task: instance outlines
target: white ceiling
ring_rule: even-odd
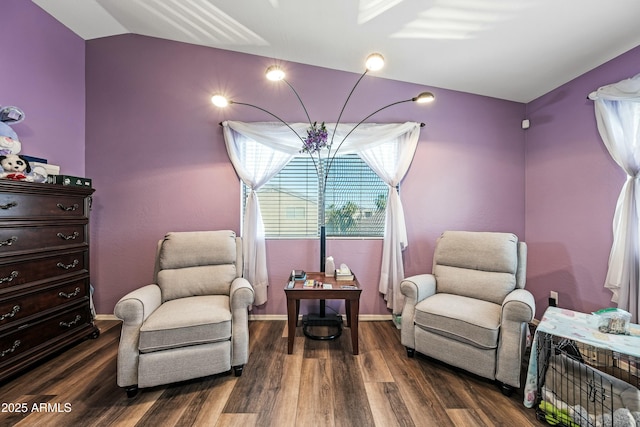
[[[371,52],[381,52],[387,60],[385,68],[375,74],[387,78],[522,102],[528,102],[640,44],[640,1],[636,0],[80,0],[31,0],[85,40],[125,33],[133,33],[359,73],[364,70],[364,58]]]

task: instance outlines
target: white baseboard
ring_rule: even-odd
[[[121,320],[114,315],[114,314],[96,314],[94,321],[95,320]]]
[[[280,320],[287,320],[287,315],[283,314],[275,314],[255,315],[249,314],[249,320],[259,320],[263,321]],[[383,314],[359,314],[359,321],[385,321],[392,320],[392,316]],[[115,315],[111,314],[97,314],[94,320],[120,320]],[[343,320],[346,320],[345,315],[343,315]]]

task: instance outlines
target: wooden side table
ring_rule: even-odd
[[[359,301],[362,290],[356,277],[351,281],[338,281],[331,277],[327,277],[322,273],[317,273],[307,273],[307,280],[315,280],[332,285],[331,289],[304,287],[304,281],[296,281],[294,287],[290,289],[285,286],[285,292],[287,299],[288,331],[288,354],[292,354],[297,323],[301,299],[316,299],[321,300],[344,299],[348,326],[351,331],[351,338],[353,354],[357,355],[359,351],[358,342],[358,325]]]

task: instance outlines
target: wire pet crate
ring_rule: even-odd
[[[537,358],[537,412],[538,418],[552,425],[561,425],[569,427],[582,426],[597,427],[601,426],[622,427],[631,427],[640,426],[640,382],[639,378],[640,358],[573,340],[545,332],[537,331],[536,336],[536,354],[531,355]]]

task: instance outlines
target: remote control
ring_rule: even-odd
[[[290,289],[294,288],[295,283],[292,279],[291,282],[290,280],[287,286],[287,289]]]

